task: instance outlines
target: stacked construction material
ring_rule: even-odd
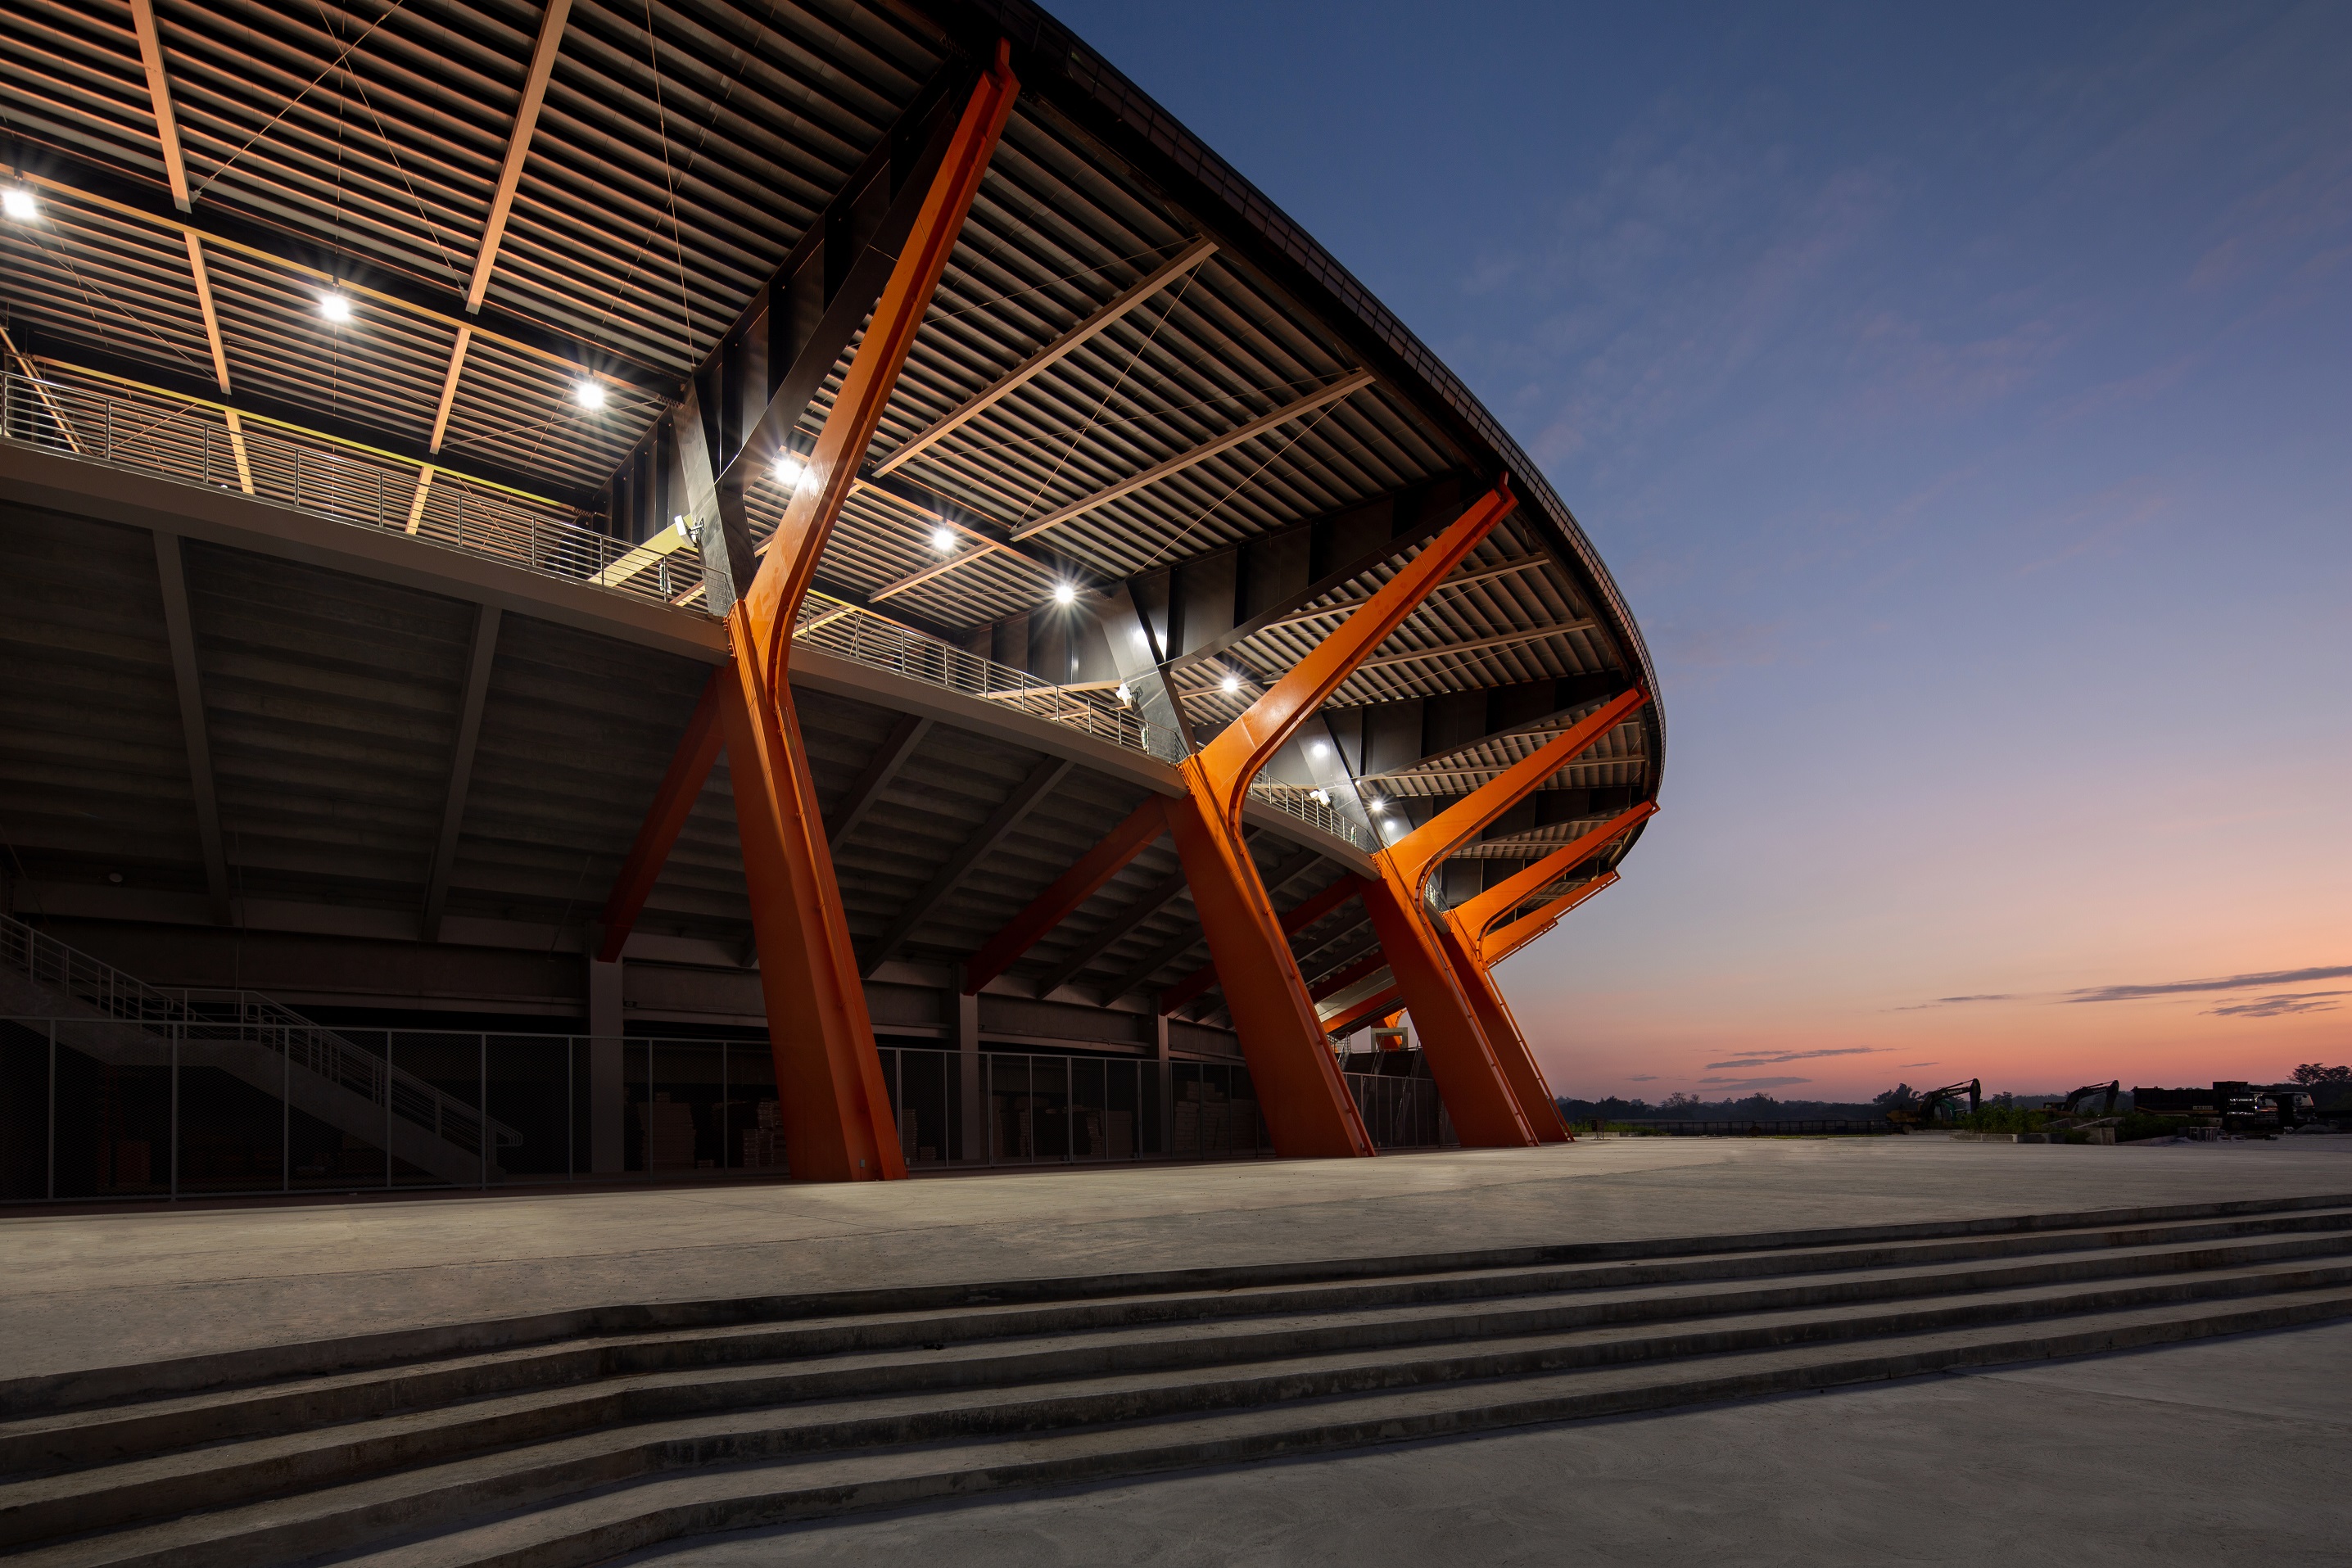
[[[764,1099],[756,1107],[757,1126],[741,1131],[741,1167],[748,1169],[782,1169],[787,1166],[783,1136],[780,1123],[779,1102]]]

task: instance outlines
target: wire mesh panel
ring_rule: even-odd
[[[50,1197],[50,1109],[53,1064],[49,1025],[44,1020],[0,1019],[0,1201],[39,1201]]]

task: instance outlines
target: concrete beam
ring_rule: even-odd
[[[205,709],[179,538],[160,532],[153,536],[166,635],[169,643],[206,883],[215,922],[226,925],[232,922],[230,890]]]
[[[496,607],[479,606],[463,689],[441,828],[424,898],[422,932],[425,942],[439,942],[446,898],[462,826],[488,688],[495,659],[501,613]]]

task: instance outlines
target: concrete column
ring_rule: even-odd
[[[1156,1071],[1159,1074],[1158,1117],[1159,1147],[1163,1156],[1172,1149],[1173,1125],[1173,1078],[1168,1065],[1171,1061],[1171,1015],[1160,1012],[1155,1008],[1153,1013]]]
[[[624,960],[603,963],[591,956],[586,961],[590,1043],[588,1049],[591,1172],[619,1175],[625,1166],[623,1043]]]
[[[962,1155],[966,1160],[986,1159],[988,1152],[988,1122],[979,1035],[979,997],[963,995],[963,968],[959,964],[954,970],[951,998],[955,1009],[955,1038],[960,1067]]]

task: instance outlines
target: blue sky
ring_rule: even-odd
[[[1654,647],[1671,727],[1663,812],[1614,888],[1501,971],[1523,1022],[1562,1092],[1856,1093],[1946,1073],[2021,1090],[2282,1073],[2295,1061],[2351,1057],[2352,935],[2352,9],[2338,5],[1859,7],[1243,5],[1213,1],[1179,8],[1062,3],[1056,12],[1296,215],[1464,374],[1544,466],[1611,561]]]

